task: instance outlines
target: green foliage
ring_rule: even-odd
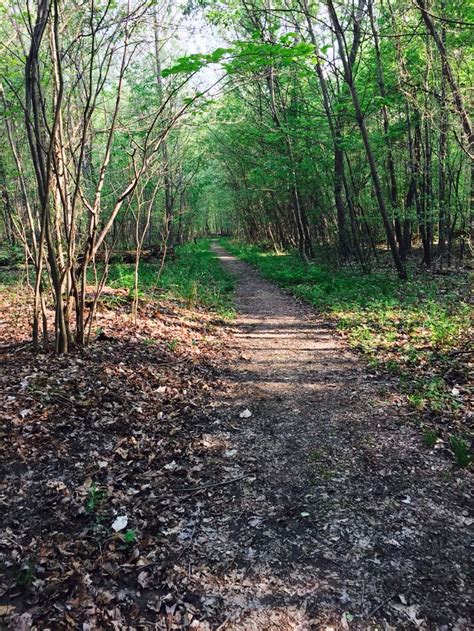
[[[470,448],[468,443],[466,440],[459,436],[452,435],[450,438],[450,447],[454,454],[456,462],[459,466],[463,468],[467,468],[470,464],[472,460],[472,456]]]
[[[431,448],[434,447],[438,439],[438,435],[435,431],[428,429],[426,429],[423,433],[423,440],[426,445]]]
[[[201,240],[197,243],[190,243],[176,247],[176,257],[167,261],[158,280],[159,263],[141,263],[139,270],[139,285],[141,292],[150,295],[155,292],[166,299],[179,300],[186,308],[202,307],[215,311],[222,317],[231,317],[233,313],[232,302],[232,294],[234,286],[234,280],[223,268],[216,257],[209,250],[209,240]],[[112,286],[128,288],[132,292],[134,285],[134,265],[116,264],[110,267],[109,282]]]
[[[173,339],[167,343],[168,348],[173,352],[178,348],[179,344],[179,340],[175,339]]]
[[[137,539],[136,533],[133,529],[129,529],[125,531],[125,532],[122,536],[123,544],[127,547],[135,543]]]
[[[34,562],[30,561],[24,563],[19,572],[16,578],[16,585],[24,589],[28,589],[32,584],[36,577],[36,570]]]
[[[319,449],[314,449],[310,452],[309,456],[309,460],[314,463],[315,462],[319,462],[323,456],[323,452]]]
[[[0,244],[0,267],[14,265],[21,262],[24,258],[24,253],[22,249],[18,246],[13,246],[6,243],[4,244]]]
[[[466,277],[462,275],[440,276],[417,275],[414,267],[411,271],[411,280],[402,284],[388,270],[367,275],[353,270],[332,270],[327,266],[314,263],[304,264],[296,254],[287,253],[279,255],[256,246],[225,240],[225,247],[260,270],[262,274],[296,296],[308,301],[325,314],[337,319],[338,328],[342,330],[352,345],[363,353],[373,368],[382,368],[400,376],[403,388],[411,405],[418,411],[438,414],[455,412],[460,405],[443,376],[453,364],[451,353],[461,345],[470,323],[470,308],[467,302]]]
[[[88,492],[85,509],[87,513],[92,514],[97,514],[103,505],[106,499],[107,495],[106,489],[99,488],[94,480],[88,490]]]
[[[174,65],[169,68],[162,70],[162,76],[167,77],[174,74],[181,74],[179,73],[190,74],[195,73],[207,65],[214,63],[219,63],[225,55],[232,51],[228,48],[218,48],[209,54],[203,54],[199,53],[193,54],[179,58]]]

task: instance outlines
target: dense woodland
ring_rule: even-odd
[[[115,250],[153,253],[164,258],[173,245],[201,233],[230,232],[251,242],[269,242],[277,251],[296,249],[303,261],[325,257],[337,265],[355,265],[368,273],[387,247],[400,279],[407,278],[406,261],[413,257],[422,265],[439,269],[462,265],[471,253],[469,228],[472,210],[473,131],[468,109],[472,82],[472,15],[467,1],[394,0],[347,2],[192,2],[181,5],[151,2],[65,2],[42,0],[33,4],[4,3],[2,9],[1,97],[3,134],[0,147],[1,237],[27,265],[33,292],[33,339],[36,347],[48,343],[46,304],[55,301],[54,337],[57,352],[65,353],[72,344],[85,345],[90,335],[96,300],[106,282],[108,264]],[[192,25],[198,23],[206,34],[197,36]],[[182,50],[183,39],[192,50]]]
[[[473,421],[471,292],[474,147],[472,117],[474,6],[470,0],[3,0],[0,4],[0,623],[1,629],[261,631],[404,629],[472,630],[469,557]]]

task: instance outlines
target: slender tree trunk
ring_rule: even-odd
[[[174,234],[173,236],[173,197],[172,190],[173,186],[170,168],[170,162],[167,142],[165,138],[161,145],[161,151],[163,170],[165,205],[165,229],[167,236],[167,251],[173,247]],[[157,11],[157,7],[154,12],[154,38],[156,66],[156,76],[158,92],[158,97],[161,103],[163,96],[163,81],[161,71],[161,49],[160,32]]]
[[[465,106],[463,98],[448,59],[445,43],[438,33],[428,10],[426,0],[414,0],[420,9],[422,16],[428,31],[434,39],[440,55],[443,66],[443,72],[450,87],[453,96],[454,104],[460,118],[463,130],[466,137],[468,153],[474,158],[474,135],[472,126],[468,112]]]
[[[446,71],[446,67],[442,63],[441,74],[440,112],[439,155],[438,188],[439,223],[438,224],[438,255],[440,258],[440,264],[442,267],[446,246],[446,234],[447,216],[446,193],[446,170],[447,148],[448,124],[448,112],[446,96],[446,86],[447,82]],[[446,29],[443,22],[441,33],[441,40],[444,47],[446,39]],[[442,0],[441,8],[443,16],[445,12],[446,0]]]
[[[307,0],[302,0],[302,7],[305,14],[309,34],[311,42],[314,47],[316,55],[316,72],[321,90],[322,94],[324,109],[330,130],[333,143],[334,161],[334,200],[336,211],[338,229],[339,247],[340,254],[343,259],[350,255],[350,244],[347,231],[346,222],[346,212],[343,195],[344,167],[344,162],[342,145],[342,137],[339,119],[334,116],[331,108],[328,88],[318,51],[318,45],[311,20],[308,4]]]
[[[344,70],[345,80],[349,87],[355,111],[356,118],[361,134],[369,164],[372,181],[379,209],[385,229],[387,239],[398,274],[402,280],[406,280],[407,276],[405,268],[399,254],[397,246],[384,199],[380,179],[374,157],[359,99],[358,93],[356,88],[346,52],[342,31],[332,0],[328,0],[327,4],[331,21],[333,25]]]
[[[371,28],[374,44],[377,73],[377,82],[380,94],[383,100],[381,109],[386,148],[387,164],[388,188],[390,195],[390,200],[394,217],[395,234],[398,244],[401,259],[405,260],[405,249],[403,239],[403,233],[400,220],[397,184],[395,169],[395,163],[392,146],[389,134],[389,122],[388,109],[385,101],[387,94],[385,84],[378,34],[375,24],[373,9],[373,4],[374,0],[369,0],[368,7]]]

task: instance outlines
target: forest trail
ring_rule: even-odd
[[[225,446],[225,478],[238,480],[221,488],[215,495],[213,526],[219,534],[200,550],[199,557],[215,564],[214,585],[200,585],[219,598],[221,614],[226,616],[222,629],[365,629],[385,623],[385,628],[468,628],[469,605],[464,587],[470,524],[466,511],[468,490],[442,478],[439,458],[422,448],[419,430],[404,419],[405,411],[391,400],[389,383],[374,379],[331,327],[320,320],[313,311],[261,278],[258,273],[214,243],[211,247],[226,268],[237,278],[235,331],[236,359],[227,367],[228,395],[216,410],[214,446]],[[252,416],[238,416],[248,408]]]

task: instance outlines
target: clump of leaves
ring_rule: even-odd
[[[469,466],[472,459],[472,455],[467,441],[459,436],[452,435],[450,438],[450,447],[454,454],[456,462],[461,468],[465,468]]]
[[[124,545],[124,547],[127,547],[135,543],[137,540],[136,532],[132,529],[128,529],[122,536],[122,541]]]
[[[102,506],[107,496],[106,490],[98,486],[95,481],[93,481],[88,491],[85,509],[87,513],[92,514],[98,512]]]
[[[432,430],[426,429],[423,433],[423,440],[426,445],[430,448],[434,447],[437,441],[438,437],[438,433]]]
[[[179,344],[179,340],[178,339],[174,339],[166,343],[170,351],[173,352],[178,348]]]

